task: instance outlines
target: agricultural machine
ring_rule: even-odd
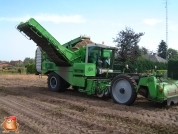
[[[113,69],[114,64],[114,60],[115,54],[118,49],[117,47],[94,43],[87,43],[84,45],[76,48],[76,44],[82,41],[89,40],[91,39],[89,37],[81,36],[66,43],[62,45],[46,30],[34,19],[32,18],[25,23],[21,22],[16,28],[28,38],[33,40],[37,45],[38,47],[36,51],[36,68],[37,72],[49,76],[47,81],[49,90],[54,91],[62,91],[68,88],[76,89],[80,92],[83,92],[89,95],[97,95],[98,97],[102,97],[111,96],[114,102],[121,104],[127,105],[131,105],[135,102],[138,93],[140,94],[149,100],[156,102],[162,103],[167,101],[167,105],[178,102],[178,83],[171,81],[163,80],[161,75],[156,74],[152,74],[128,73],[124,73],[118,70]]]

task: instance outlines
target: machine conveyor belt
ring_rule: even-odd
[[[57,49],[58,47],[56,46],[61,44],[51,35],[37,22],[33,20],[31,21],[34,23],[30,23],[30,21],[26,22],[27,23],[22,23],[17,26],[17,28],[19,31],[24,33],[38,45],[36,46],[40,46],[42,50],[46,52],[48,56],[56,65],[61,66],[68,66],[70,65],[64,54],[58,49],[57,51]],[[33,22],[36,22],[35,25],[31,25],[35,23]],[[41,31],[43,30],[44,32]]]

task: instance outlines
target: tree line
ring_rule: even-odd
[[[143,32],[137,33],[133,32],[135,31],[129,27],[126,27],[125,30],[123,30],[119,31],[116,37],[117,38],[113,38],[113,42],[115,42],[117,47],[119,47],[119,49],[117,53],[117,59],[120,61],[124,62],[129,61],[133,61],[137,60],[137,58],[145,54],[149,54],[149,50],[145,47],[139,47],[138,44],[140,42],[141,38],[144,34]],[[168,60],[175,59],[173,60],[178,59],[178,51],[172,48],[168,48],[168,47],[165,41],[164,40],[160,40],[162,41],[158,44],[157,55],[162,58]]]

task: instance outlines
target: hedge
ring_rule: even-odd
[[[178,69],[177,71],[178,67],[178,60],[169,60],[168,63],[168,77],[174,79],[178,79]]]
[[[122,62],[116,61],[118,62],[114,65],[114,69],[117,70],[121,70],[121,72],[124,68],[126,64],[128,64],[131,71],[131,72],[135,73],[133,72],[143,73],[147,71],[147,70],[151,70],[155,69],[155,66],[157,66],[157,70],[167,70],[167,63],[155,62],[153,62],[147,59],[143,58],[139,57],[141,58],[136,59],[138,60],[132,61]]]

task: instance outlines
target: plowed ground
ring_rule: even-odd
[[[174,105],[169,107],[163,105],[161,106],[148,101],[144,98],[138,95],[136,102],[131,106],[127,106],[115,104],[111,99],[102,100],[94,96],[88,96],[84,94],[73,91],[67,91],[60,93],[50,92],[47,87],[47,77],[44,76],[40,78],[34,75],[0,75],[0,121],[3,122],[5,117],[12,115],[15,115],[17,118],[17,122],[20,124],[19,129],[19,134],[77,134],[81,133],[86,134],[138,134],[158,134],[156,133],[165,134],[172,133],[178,134],[178,105]],[[4,130],[2,126],[0,128],[0,133]]]

